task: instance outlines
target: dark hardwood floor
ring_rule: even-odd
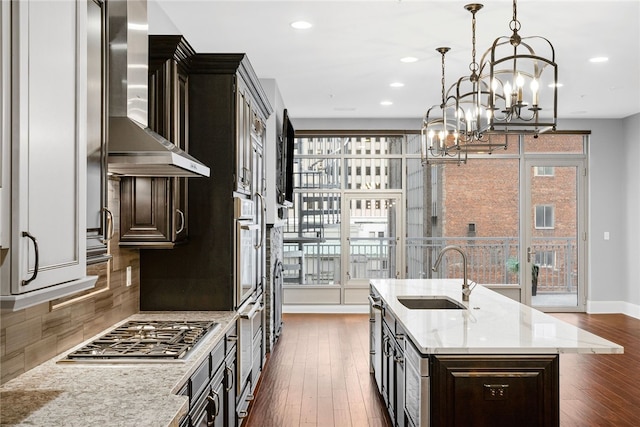
[[[246,427],[315,426],[320,427],[343,426],[391,426],[369,372],[368,315],[285,314],[283,332],[265,367],[249,417],[245,423]],[[619,427],[640,427],[640,320],[622,315],[590,315],[578,313],[555,313],[554,316],[622,345],[626,348],[623,355],[562,354],[560,358],[560,423],[562,427],[612,426]]]

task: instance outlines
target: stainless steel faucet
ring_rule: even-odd
[[[472,290],[469,286],[467,278],[467,264],[466,255],[462,249],[458,246],[454,245],[449,245],[445,246],[439,254],[433,267],[432,266],[432,271],[436,271],[442,259],[444,253],[451,250],[459,252],[461,254],[463,261],[463,273],[462,296],[462,301],[469,301],[469,296]]]

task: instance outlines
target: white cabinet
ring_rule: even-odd
[[[86,39],[87,3],[72,1],[46,1],[2,2],[2,17],[10,13],[11,23],[9,31],[3,24],[3,39],[10,35],[12,42],[10,52],[2,51],[2,73],[11,75],[10,95],[3,92],[3,98],[10,96],[11,197],[9,250],[2,262],[2,308],[17,309],[93,286],[95,279],[86,277],[86,131],[87,86]]]

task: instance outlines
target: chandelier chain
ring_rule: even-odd
[[[445,57],[446,51],[442,50],[444,51],[441,51],[441,73],[442,71],[441,80],[441,101],[442,99],[441,107],[444,108],[445,106]]]
[[[472,12],[472,62],[470,65],[470,69],[472,72],[472,78],[477,75],[476,74],[476,70],[477,71],[479,67],[476,61],[476,19],[475,12]]]
[[[513,0],[513,13],[512,20],[509,25],[509,28],[515,33],[516,33],[520,30],[521,26],[521,25],[517,18],[517,0]]]

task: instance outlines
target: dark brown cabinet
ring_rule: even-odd
[[[431,426],[453,427],[458,426],[493,426],[546,427],[559,425],[559,355],[497,355],[485,356],[438,355],[433,356],[431,392],[432,397]]]
[[[237,332],[234,326],[214,348],[209,355],[194,372],[178,394],[189,397],[189,410],[180,423],[180,427],[216,427],[237,426],[236,408],[235,378],[236,372],[236,350]]]
[[[188,236],[188,179],[183,177],[123,177],[121,183],[121,206],[120,245],[149,248],[171,248],[176,244],[184,242]],[[195,53],[184,37],[176,35],[162,36],[151,35],[149,41],[149,127],[175,144],[185,152],[189,152],[188,141],[189,136],[188,127],[188,59]]]
[[[194,179],[189,182],[189,244],[176,246],[172,251],[141,251],[141,310],[237,310],[243,301],[236,285],[237,275],[237,228],[235,199],[252,200],[257,213],[255,220],[260,230],[253,245],[264,247],[264,219],[262,215],[264,204],[256,193],[263,193],[264,186],[262,153],[265,134],[265,123],[272,109],[246,54],[206,54],[196,53],[188,59],[188,128],[189,153],[211,167],[210,177]],[[257,294],[262,293],[262,282],[266,273],[264,269],[264,251],[256,255]]]

